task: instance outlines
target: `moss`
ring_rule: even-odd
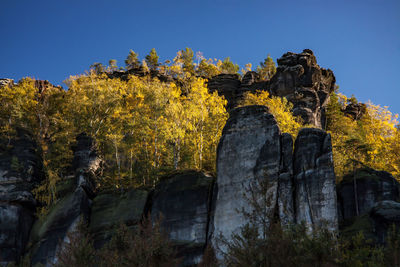
[[[92,208],[91,221],[89,228],[91,232],[95,232],[106,229],[109,229],[122,223],[129,225],[135,224],[140,220],[144,210],[148,194],[148,191],[142,190],[132,190],[123,194],[109,193],[104,193],[99,195],[94,199]]]
[[[63,212],[63,210],[67,203],[71,203],[72,201],[73,195],[72,193],[56,202],[50,209],[47,215],[40,218],[36,221],[32,228],[30,236],[30,243],[33,244],[41,240],[44,236],[48,230],[49,227],[58,215]]]

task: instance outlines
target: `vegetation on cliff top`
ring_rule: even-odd
[[[153,186],[160,176],[177,169],[199,169],[215,172],[216,148],[228,114],[226,110],[226,100],[215,92],[210,94],[205,83],[207,79],[220,73],[237,73],[240,68],[228,58],[224,60],[205,59],[201,53],[196,53],[196,57],[191,49],[187,48],[178,52],[174,60],[160,63],[156,50],[152,49],[142,62],[133,50],[127,56],[125,71],[138,68],[144,73],[141,77],[131,74],[122,79],[113,78],[111,74],[120,69],[115,60],[110,60],[109,66],[104,66],[99,63],[92,64],[92,69],[83,75],[73,76],[66,80],[68,90],[48,85],[38,86],[33,79],[25,78],[12,87],[6,86],[0,90],[0,135],[10,141],[19,126],[29,130],[35,135],[43,161],[47,179],[37,191],[40,200],[48,204],[56,199],[55,183],[68,174],[68,167],[72,158],[71,148],[78,133],[85,132],[95,138],[99,152],[105,162],[102,175],[96,182],[103,187],[122,188],[146,185]],[[336,173],[339,180],[345,174],[362,165],[391,172],[396,178],[400,178],[400,133],[397,127],[397,116],[390,113],[387,108],[368,103],[364,115],[356,120],[344,112],[346,106],[357,103],[355,97],[347,98],[338,92],[333,92],[326,113],[326,130],[332,134],[333,152]],[[275,117],[282,131],[291,133],[294,137],[302,126],[300,120],[292,115],[292,104],[283,98],[269,96],[266,91],[245,94],[242,105],[257,104],[267,105]],[[270,79],[277,69],[270,56],[256,69],[264,79]],[[169,82],[161,81],[152,75],[152,71],[170,78]],[[251,70],[251,64],[247,64],[243,72]]]

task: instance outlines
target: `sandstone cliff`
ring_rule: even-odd
[[[331,70],[322,68],[317,64],[316,58],[311,50],[306,49],[300,54],[290,52],[286,53],[277,60],[278,65],[276,74],[268,81],[259,81],[258,74],[252,71],[245,74],[242,80],[235,74],[221,74],[214,77],[209,80],[208,85],[210,91],[218,91],[219,95],[224,95],[228,102],[228,109],[234,108],[241,99],[244,93],[249,91],[254,92],[258,90],[266,90],[273,96],[284,97],[294,105],[293,114],[302,117],[304,124],[313,125],[320,128],[324,128],[325,122],[325,109],[328,103],[330,93],[335,89],[335,76]]]
[[[255,220],[261,224],[265,223],[268,225],[260,225],[260,229],[267,227],[272,222],[280,221],[284,225],[305,222],[310,230],[327,224],[332,231],[338,230],[335,176],[333,171],[332,152],[330,142],[330,136],[320,129],[303,129],[297,137],[293,152],[293,141],[290,135],[281,133],[274,118],[265,106],[249,106],[232,110],[218,148],[217,165],[217,179],[216,184],[217,190],[210,228],[211,241],[215,247],[225,251],[224,244],[218,241],[221,239],[229,241],[233,233],[238,233],[241,227],[250,222],[253,212],[256,212],[255,217],[265,216],[262,220]],[[253,196],[256,189],[262,187],[262,191]],[[263,207],[262,213],[258,212],[258,207]],[[217,254],[220,259],[222,254]]]

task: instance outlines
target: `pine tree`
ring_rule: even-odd
[[[118,69],[117,64],[117,60],[113,59],[110,59],[109,62],[109,71],[112,72]]]
[[[233,74],[238,73],[239,69],[239,67],[238,65],[233,63],[230,59],[230,57],[228,57],[224,59],[220,67],[222,73],[231,74]]]
[[[181,58],[183,65],[183,70],[191,74],[194,74],[194,65],[193,61],[194,53],[192,49],[187,47],[186,46],[185,50],[181,50]]]
[[[276,66],[273,60],[270,56],[269,53],[267,57],[264,61],[265,62],[260,62],[260,66],[257,67],[257,70],[260,75],[261,79],[266,80],[270,80],[272,77],[276,72]]]
[[[158,56],[156,51],[155,48],[152,48],[149,54],[145,58],[145,60],[148,66],[151,70],[156,70],[159,65],[158,60],[159,60],[159,56]]]
[[[130,51],[125,61],[126,67],[129,69],[136,68],[140,67],[140,62],[138,58],[138,54],[133,51],[134,50],[130,50]]]

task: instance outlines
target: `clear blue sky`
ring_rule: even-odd
[[[138,52],[142,59],[154,46],[163,60],[173,58],[179,49],[190,47],[195,51],[202,51],[205,57],[222,59],[228,56],[242,66],[249,62],[255,66],[270,53],[275,60],[287,51],[300,52],[305,48],[313,49],[319,64],[334,71],[341,92],[349,96],[353,94],[360,100],[388,106],[392,112],[400,113],[400,0],[359,0],[355,1],[287,0],[272,1],[250,0],[179,0],[139,1],[127,0],[0,0],[0,76],[18,80],[27,76],[48,80],[55,84],[61,84],[68,76],[84,72],[94,62],[107,63],[109,59],[117,59],[121,66],[130,49]]]

